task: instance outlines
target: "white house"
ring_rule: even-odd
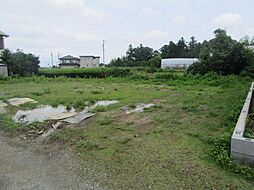
[[[59,58],[60,64],[59,62],[59,67],[62,68],[79,68],[80,66],[79,61],[80,63],[80,58],[71,56],[72,55],[69,55]]]
[[[198,62],[198,59],[196,58],[170,58],[168,59],[162,59],[161,64],[161,68],[165,69],[169,69],[178,68],[185,69],[187,68],[196,62]]]
[[[69,55],[59,58],[60,63],[59,64],[60,68],[92,68],[99,67],[100,61],[100,57],[98,56],[84,56],[76,57]]]
[[[8,35],[0,31],[0,76],[7,77],[8,75],[8,69],[6,65],[5,64],[1,64],[2,62],[2,55],[5,47],[4,44],[4,39],[10,36],[8,36]]]
[[[90,68],[99,67],[100,61],[100,57],[98,56],[80,56],[80,61],[79,63],[81,68]]]

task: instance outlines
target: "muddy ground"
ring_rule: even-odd
[[[22,190],[20,189],[29,190],[65,190],[74,189],[72,190],[81,189],[102,189],[98,183],[100,177],[94,168],[90,165],[86,166],[86,164],[78,158],[69,150],[65,150],[56,145],[52,146],[48,145],[43,145],[37,142],[31,142],[27,144],[18,140],[7,136],[1,132],[0,133],[0,190]]]

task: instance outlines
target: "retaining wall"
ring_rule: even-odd
[[[244,133],[246,125],[247,118],[250,111],[251,104],[252,100],[254,101],[253,95],[254,87],[254,82],[253,82],[250,89],[245,102],[242,109],[240,116],[237,123],[233,134],[231,140],[231,156],[238,162],[249,165],[254,166],[254,139],[246,138],[244,137]]]

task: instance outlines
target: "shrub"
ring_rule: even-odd
[[[235,74],[239,74],[248,67],[253,64],[253,60],[254,54],[240,43],[228,36],[224,30],[218,29],[214,32],[215,38],[209,41],[205,41],[202,46],[201,51],[199,55],[199,62],[195,63],[189,67],[188,71],[194,74],[205,74],[212,71],[224,75]]]
[[[61,77],[78,78],[98,78],[117,77],[123,77],[127,76],[132,74],[131,73],[130,69],[120,68],[81,68],[77,69],[76,68],[72,69],[41,69],[39,70],[39,74],[40,76],[53,77]]]
[[[161,80],[175,80],[179,78],[179,77],[172,73],[158,73],[160,74],[156,74],[155,78]]]

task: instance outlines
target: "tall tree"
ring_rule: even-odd
[[[133,47],[131,44],[128,46],[128,49],[126,53],[126,56],[129,61],[135,61],[134,53],[135,55]]]
[[[4,50],[3,59],[3,63],[7,65],[8,69],[10,75],[29,76],[33,75],[38,73],[39,66],[40,60],[39,62],[39,57],[34,56],[34,55],[29,53],[27,54],[20,50],[17,50],[17,51],[13,53],[8,50]]]
[[[189,45],[188,53],[188,57],[191,58],[197,58],[199,55],[202,44],[198,42],[197,41],[193,35],[190,39],[190,41],[188,45]]]
[[[250,37],[247,35],[244,36],[244,37],[240,39],[240,43],[241,43],[246,46],[250,45]]]
[[[217,29],[214,33],[216,37],[207,42],[205,41],[202,46],[199,58],[200,62],[193,64],[189,69],[189,71],[195,74],[197,73],[204,74],[211,71],[221,74],[225,75],[230,74],[238,74],[247,67],[250,63],[250,57],[249,50],[247,49],[240,43],[228,36],[225,30]]]
[[[161,53],[163,59],[168,58],[195,58],[199,55],[201,47],[201,43],[198,43],[195,38],[196,37],[191,37],[191,40],[188,44],[182,36],[176,44],[172,41],[170,41],[168,45],[165,45],[160,49]]]

